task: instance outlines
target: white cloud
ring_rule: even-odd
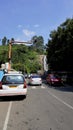
[[[34,27],[37,28],[40,26],[37,24],[35,24]]]
[[[18,27],[19,28],[21,28],[23,26],[19,24]]]
[[[20,38],[16,38],[15,41],[21,41],[21,39]]]
[[[35,35],[35,32],[33,31],[31,31],[27,29],[23,29],[23,32],[26,37],[29,37]]]

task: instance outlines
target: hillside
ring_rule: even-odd
[[[24,45],[14,45],[12,46],[11,55],[11,66],[12,68],[17,70],[20,71],[28,73],[34,72],[38,72],[37,71],[42,69],[42,60],[43,56],[41,55],[40,57],[40,54],[34,50],[31,50],[33,49],[29,47]],[[8,53],[9,55],[9,46],[7,45],[3,46],[0,46],[0,67],[2,63],[3,64],[7,62],[8,62],[9,58]]]

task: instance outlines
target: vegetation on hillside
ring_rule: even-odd
[[[11,56],[12,54],[11,60],[11,64],[13,69],[14,68],[16,70],[22,71],[26,73],[31,73],[36,72],[42,68],[40,67],[42,67],[40,63],[39,64],[38,55],[45,53],[44,52],[44,41],[42,36],[37,37],[38,36],[34,36],[36,37],[36,42],[37,41],[36,43],[33,39],[33,44],[29,46],[24,45],[20,44],[21,45],[12,44],[12,52]],[[9,44],[8,46],[9,42],[9,39],[8,41],[6,37],[5,36],[2,40],[2,45],[0,47],[0,65],[4,63],[8,62]],[[14,38],[11,39],[14,40]]]

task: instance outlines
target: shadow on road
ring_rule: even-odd
[[[51,87],[54,89],[65,92],[73,92],[73,86],[72,86],[65,84],[61,86],[50,86]],[[48,87],[49,87],[49,86],[48,86]]]
[[[6,96],[4,97],[0,97],[0,102],[4,102],[15,101],[20,101],[26,99],[26,96]]]

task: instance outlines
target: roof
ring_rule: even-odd
[[[19,73],[7,73],[3,75],[18,75],[25,76],[23,74]]]

